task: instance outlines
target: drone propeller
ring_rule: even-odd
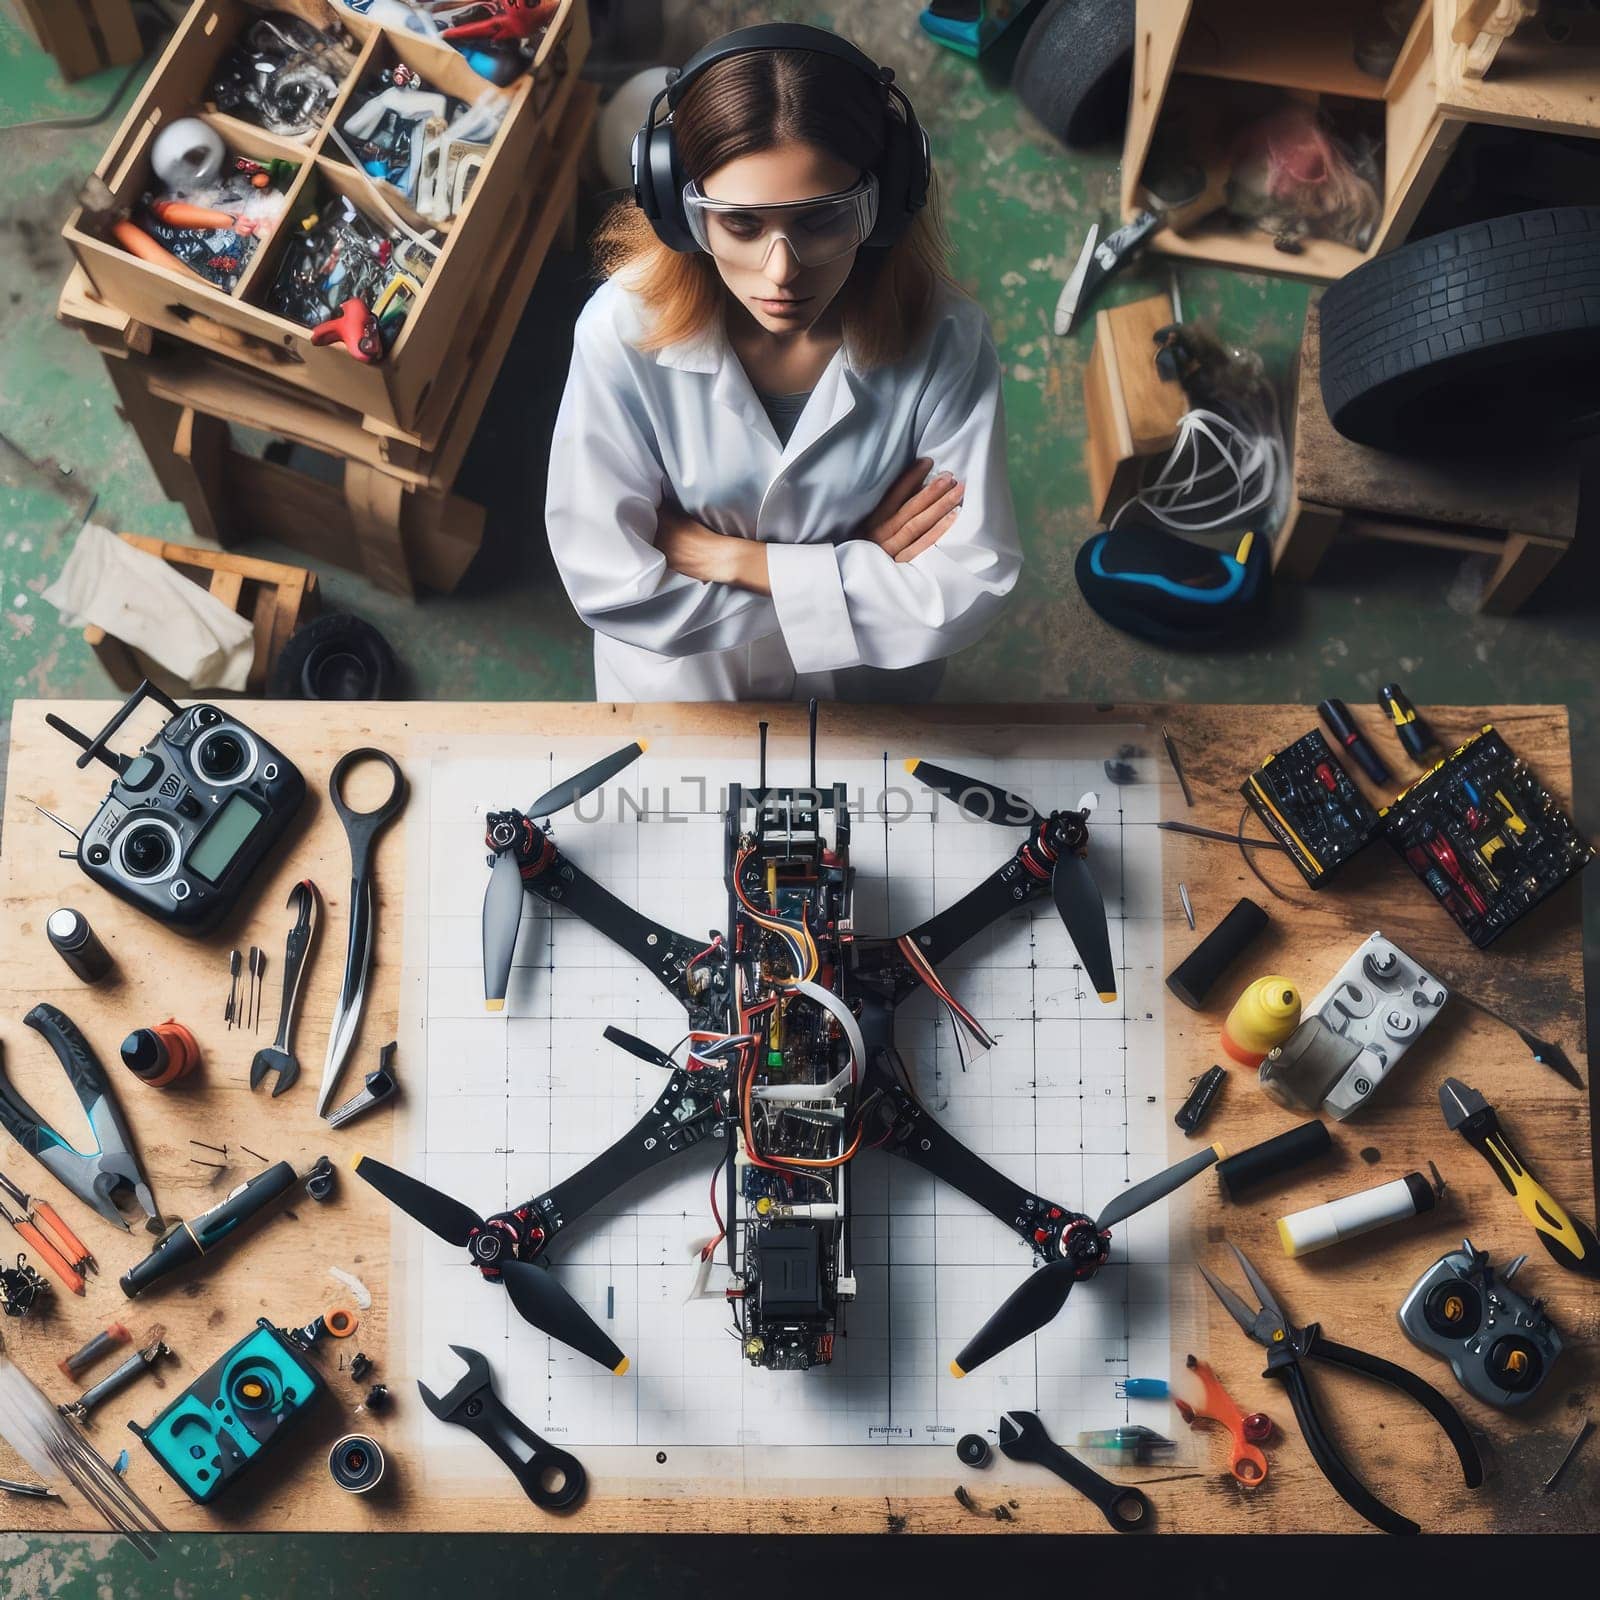
[[[647,750],[647,741],[640,740],[625,746],[548,791],[526,809],[525,816],[546,819],[580,800],[636,761]]]
[[[905,764],[907,772],[919,782],[951,799],[965,812],[977,820],[994,822],[1002,826],[1024,826],[1036,830],[1045,820],[1030,803],[1018,796],[985,781],[972,778],[926,761],[908,760]]]
[[[523,908],[524,886],[516,856],[510,848],[495,854],[482,910],[482,949],[486,1007],[493,1012],[503,1009]]]
[[[1092,1275],[1104,1256],[1099,1234],[1168,1195],[1222,1157],[1222,1147],[1214,1145],[1133,1186],[1109,1202],[1094,1221],[1092,1241],[1079,1257],[1064,1255],[1031,1273],[1006,1299],[951,1364],[951,1373],[959,1378],[1046,1325],[1060,1312],[1078,1277]]]
[[[513,839],[495,850],[491,875],[484,898],[482,916],[482,947],[486,1008],[495,1012],[503,1008],[523,906],[523,882]],[[528,818],[548,818],[580,800],[637,760],[647,749],[645,740],[627,745],[544,793],[522,815]]]
[[[546,1267],[503,1255],[482,1263],[497,1267],[515,1310],[531,1325],[620,1375],[628,1368],[628,1359]],[[397,1169],[362,1155],[355,1158],[354,1171],[398,1208],[451,1245],[474,1251],[475,1240],[503,1238],[468,1206]]]
[[[1118,997],[1103,897],[1084,857],[1071,849],[1058,853],[1051,877],[1052,900],[1090,981],[1102,1002],[1110,1004]],[[964,812],[978,819],[1041,830],[1047,821],[1028,801],[996,786],[924,761],[907,762],[907,770],[920,782],[953,800]],[[1098,804],[1098,796],[1090,792],[1081,798],[1078,810],[1085,819]]]

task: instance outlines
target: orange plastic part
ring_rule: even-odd
[[[336,1338],[346,1338],[353,1334],[358,1326],[358,1319],[353,1312],[341,1307],[327,1309],[323,1316],[324,1327],[329,1335]]]
[[[1201,1381],[1205,1396],[1198,1406],[1174,1396],[1174,1402],[1185,1422],[1192,1426],[1198,1421],[1211,1421],[1228,1430],[1232,1440],[1230,1467],[1233,1476],[1244,1487],[1255,1488],[1266,1479],[1268,1472],[1267,1458],[1252,1440],[1266,1438],[1271,1424],[1262,1412],[1245,1415],[1230,1397],[1209,1365],[1190,1354],[1185,1364]]]

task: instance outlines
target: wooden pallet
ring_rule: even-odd
[[[70,82],[114,66],[127,65],[139,60],[145,52],[132,0],[12,0],[21,24],[35,42],[55,59],[63,79]]]
[[[294,631],[321,609],[318,576],[308,569],[184,545],[124,532],[118,536],[127,543],[166,562],[232,610],[252,621],[255,653],[244,693],[261,695],[279,656]],[[84,638],[119,689],[128,694],[147,676],[170,694],[191,695],[194,687],[172,678],[123,641],[94,625],[84,629]]]
[[[484,510],[453,492],[455,479],[550,246],[574,243],[578,178],[598,100],[597,88],[579,84],[558,130],[527,179],[530,193],[538,196],[517,225],[504,228],[484,263],[479,322],[464,321],[441,368],[421,433],[376,432],[370,417],[178,343],[96,299],[82,273],[74,271],[57,306],[60,319],[84,332],[102,353],[125,417],[136,430],[167,496],[184,504],[198,537],[223,546],[267,537],[299,551],[362,572],[386,592],[412,594],[418,586],[449,593],[459,581],[481,544]],[[235,448],[235,426],[312,450],[338,464],[336,483]]]
[[[1518,609],[1570,549],[1577,524],[1580,472],[1572,455],[1556,454],[1544,461],[1530,461],[1526,456],[1453,458],[1439,461],[1394,455],[1354,443],[1336,432],[1323,405],[1320,388],[1319,308],[1309,307],[1299,357],[1293,446],[1294,482],[1290,507],[1274,545],[1273,562],[1277,576],[1306,582],[1314,575],[1332,543],[1341,534],[1444,549],[1493,558],[1495,565],[1478,596],[1477,609],[1506,615]]]

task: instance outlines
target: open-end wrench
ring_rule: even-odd
[[[1002,1415],[998,1429],[1000,1449],[1009,1459],[1040,1464],[1058,1475],[1098,1507],[1112,1528],[1120,1532],[1149,1530],[1153,1521],[1151,1503],[1137,1487],[1113,1483],[1052,1441],[1036,1412],[1010,1411]]]
[[[582,1498],[586,1487],[586,1473],[578,1459],[544,1441],[506,1408],[494,1391],[491,1371],[484,1355],[472,1348],[452,1344],[451,1348],[467,1365],[467,1372],[442,1400],[419,1380],[418,1387],[426,1406],[438,1419],[465,1427],[489,1446],[509,1468],[531,1500],[546,1511],[566,1511]]]
[[[283,990],[277,1033],[271,1045],[257,1051],[250,1068],[250,1086],[253,1091],[270,1071],[277,1074],[272,1093],[275,1098],[291,1087],[299,1075],[299,1063],[292,1050],[292,1037],[304,974],[319,922],[320,897],[314,883],[308,879],[297,883],[291,891],[287,904],[295,910],[296,918],[286,938],[283,978]]]

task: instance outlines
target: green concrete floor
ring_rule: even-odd
[[[1187,656],[1145,647],[1103,626],[1086,608],[1071,577],[1072,556],[1092,526],[1083,464],[1081,378],[1092,335],[1055,340],[1049,326],[1055,299],[1087,223],[1115,213],[1116,159],[1068,155],[1034,124],[1004,87],[1004,59],[978,67],[926,44],[916,27],[912,0],[861,7],[712,0],[695,8],[705,32],[778,15],[843,25],[868,51],[896,65],[933,137],[960,279],[988,310],[1006,369],[1012,475],[1028,560],[1021,592],[989,638],[953,663],[943,694],[949,699],[1312,701],[1332,693],[1367,706],[1378,683],[1399,676],[1419,703],[1559,702],[1571,707],[1582,797],[1595,793],[1600,633],[1595,624],[1595,541],[1518,618],[1483,619],[1469,609],[1476,572],[1453,555],[1369,544],[1335,550],[1318,584],[1279,591],[1269,632],[1221,655]],[[0,672],[6,721],[13,696],[105,694],[109,685],[86,647],[38,596],[58,570],[87,509],[113,527],[191,541],[185,514],[164,499],[130,431],[120,422],[98,357],[51,315],[70,261],[57,230],[123,110],[108,121],[92,130],[0,132],[0,487]],[[462,490],[490,507],[486,549],[456,594],[405,605],[339,569],[322,568],[328,606],[361,612],[392,638],[418,697],[515,700],[588,698],[593,692],[588,635],[569,608],[542,541],[543,453],[566,365],[570,323],[588,288],[581,256],[549,262],[464,470]],[[99,1540],[0,1538],[0,1597],[267,1594],[419,1594],[445,1588],[466,1560],[460,1540],[391,1540],[352,1559],[335,1541],[306,1538],[179,1540],[159,1569]],[[1287,281],[1185,268],[1178,274],[1185,314],[1258,351],[1281,377],[1295,348],[1307,290]],[[0,125],[91,112],[106,101],[117,72],[68,88],[0,10]],[[599,1589],[600,1554],[546,1540],[536,1559],[517,1545],[522,1575],[567,1592]],[[683,1562],[646,1543],[603,1557],[621,1590],[677,1594]],[[1166,283],[1166,268],[1153,262],[1128,273],[1106,300],[1134,299]],[[501,1568],[510,1543],[479,1540],[472,1570]]]

